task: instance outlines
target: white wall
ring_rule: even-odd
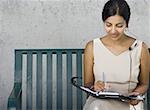
[[[100,37],[105,33],[103,29],[103,24],[101,18],[101,13],[103,4],[108,0],[1,0],[0,3],[0,109],[6,110],[7,100],[8,96],[10,93],[13,86],[14,64],[14,49],[19,48],[84,48],[86,42],[96,37]],[[127,0],[131,8],[132,14],[129,27],[129,34],[134,35],[139,39],[143,40],[148,43],[150,43],[150,0]]]

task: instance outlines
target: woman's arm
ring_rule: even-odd
[[[91,42],[88,42],[85,48],[84,53],[84,84],[85,86],[90,88],[96,91],[103,91],[105,88],[104,89],[105,85],[103,81],[99,81],[95,82],[95,80],[93,70],[94,61],[93,48],[93,41],[89,41]]]
[[[139,95],[139,94],[143,95],[147,92],[149,80],[150,66],[150,57],[148,47],[146,46],[147,45],[143,43],[142,48],[141,58],[140,63],[141,64],[140,67],[139,82],[139,83],[136,88],[135,88],[131,94]],[[131,100],[129,103],[133,105],[139,104],[137,103],[140,101],[135,100]]]
[[[140,68],[139,83],[135,90],[133,90],[141,94],[145,94],[147,92],[149,80],[149,74],[150,70],[149,72],[150,67],[149,56],[149,51],[147,46],[145,46],[147,45],[143,43],[141,57],[141,61],[140,59],[141,63]]]
[[[93,54],[93,41],[89,41],[91,42],[88,42],[85,48],[84,53],[84,84],[86,87],[90,87],[93,86],[94,82],[93,66],[94,62],[93,59],[94,61]]]

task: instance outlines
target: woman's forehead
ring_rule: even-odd
[[[106,19],[105,22],[114,23],[124,23],[125,21],[123,17],[118,15],[113,15],[115,16],[111,16]]]

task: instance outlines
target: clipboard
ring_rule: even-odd
[[[71,79],[71,83],[76,87],[87,93],[92,96],[100,99],[114,99],[123,101],[134,100],[144,101],[145,100],[145,96],[143,95],[137,95],[139,96],[133,95],[126,95],[113,91],[95,91],[87,87],[85,87],[80,85],[79,86],[77,82],[79,82],[76,80],[80,80],[83,78],[79,77],[72,77]]]

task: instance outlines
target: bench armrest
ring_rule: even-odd
[[[16,109],[21,107],[21,101],[22,95],[21,97],[22,91],[22,84],[20,83],[14,83],[14,86],[12,91],[8,99],[8,105],[7,106],[8,110],[12,109]]]

